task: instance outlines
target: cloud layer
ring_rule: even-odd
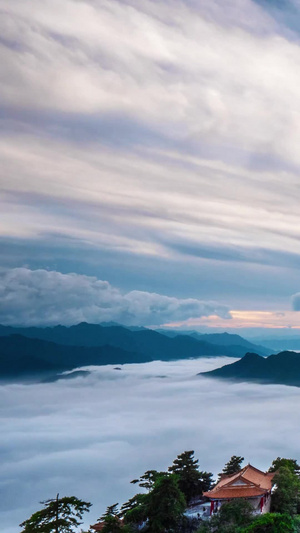
[[[107,282],[93,277],[73,273],[67,274],[53,271],[39,270],[33,271],[26,268],[20,268],[0,272],[0,294],[1,302],[0,323],[8,325],[55,325],[59,324],[70,325],[84,321],[92,323],[98,323],[108,321],[117,321],[123,324],[142,325],[157,325],[172,321],[204,316],[215,315],[230,319],[230,313],[227,307],[214,302],[206,302],[193,299],[179,299],[158,294],[139,291],[134,291],[124,294]]]
[[[91,512],[86,518],[86,525],[93,523],[102,513],[107,505],[124,501],[137,490],[129,482],[150,468],[166,469],[177,455],[185,450],[194,449],[201,467],[217,475],[232,454],[242,455],[258,468],[267,469],[276,456],[299,458],[299,431],[297,423],[300,388],[251,384],[230,384],[197,377],[195,373],[226,364],[227,358],[166,362],[157,362],[144,365],[125,365],[120,372],[109,366],[95,369],[89,377],[54,384],[34,385],[2,385],[0,389],[0,413],[1,429],[0,440],[1,482],[0,517],[4,533],[15,533],[19,523],[40,507],[39,501],[61,494],[75,494],[94,503]]]
[[[133,144],[138,144],[140,126],[169,139],[211,145],[224,156],[226,148],[234,147],[244,154],[271,155],[299,164],[297,152],[299,132],[296,118],[300,103],[297,87],[299,83],[298,65],[299,49],[297,41],[264,10],[249,0],[242,0],[228,5],[228,13],[224,14],[222,2],[215,0],[208,8],[206,2],[174,1],[170,10],[170,3],[132,0],[107,2],[103,0],[78,2],[66,0],[63,8],[58,11],[59,1],[45,0],[42,9],[38,0],[30,0],[31,9],[27,10],[21,0],[7,6],[3,1],[1,53],[6,65],[2,75],[3,103],[14,108],[17,116],[20,111],[50,113],[63,130],[63,116],[84,116],[87,124],[92,114],[101,121],[108,116],[113,127],[113,117],[135,122],[137,129]]]
[[[288,308],[290,294],[296,293],[300,254],[299,195],[300,96],[298,92],[300,55],[299,34],[289,22],[299,10],[297,3],[290,2],[280,12],[266,3],[243,0],[226,2],[226,12],[222,0],[196,1],[102,0],[66,0],[62,9],[58,0],[45,0],[42,7],[38,0],[7,2],[0,0],[1,14],[0,58],[2,62],[0,120],[1,187],[4,193],[0,203],[2,217],[0,244],[7,246],[4,261],[11,267],[27,264],[31,267],[93,274],[110,281],[125,292],[136,288],[150,292],[161,292],[167,276],[168,293],[178,298],[182,288],[173,273],[191,285],[183,296],[203,299],[203,290],[207,290],[209,299],[227,301],[227,292],[231,297],[230,304],[245,307],[245,298],[261,308],[268,308],[270,299],[278,303],[272,309]],[[108,271],[117,272],[117,283],[98,271],[105,259]],[[133,279],[143,278],[138,285],[126,281],[125,262]],[[43,246],[51,250],[45,259]]]

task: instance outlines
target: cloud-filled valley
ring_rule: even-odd
[[[1,522],[6,533],[15,533],[17,524],[39,507],[39,501],[60,494],[73,494],[91,501],[94,505],[85,523],[93,523],[108,504],[125,501],[136,489],[129,482],[149,468],[166,469],[177,455],[186,449],[194,449],[202,467],[217,474],[232,454],[240,454],[260,468],[266,469],[277,455],[299,458],[297,422],[300,389],[285,386],[225,383],[196,376],[197,372],[209,370],[231,361],[225,358],[202,359],[171,362],[156,362],[138,365],[124,365],[120,372],[111,366],[95,368],[90,376],[51,384],[35,385],[2,385],[0,389],[1,405],[1,422],[0,453],[2,465],[1,488]]]

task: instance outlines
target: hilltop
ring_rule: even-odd
[[[264,358],[255,353],[247,353],[243,358],[236,362],[208,372],[200,373],[199,375],[224,379],[228,379],[242,381],[253,381],[261,383],[268,383],[300,386],[300,354],[295,352],[288,351],[284,351],[277,354],[273,354],[266,358]]]

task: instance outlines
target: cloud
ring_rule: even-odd
[[[211,253],[203,256],[221,260],[242,260],[263,264],[270,263],[297,266],[295,243],[299,238],[297,192],[297,179],[295,173],[262,171],[258,174],[252,171],[220,162],[180,154],[166,150],[147,150],[145,154],[99,148],[93,144],[86,147],[74,147],[72,143],[62,145],[56,141],[22,138],[0,142],[0,152],[3,163],[1,181],[5,193],[1,205],[3,217],[1,232],[3,237],[57,241],[61,238],[69,239],[66,252],[75,244],[86,243],[91,248],[117,250],[138,255],[155,255],[172,259],[175,255],[184,254],[186,249],[198,251],[211,249]],[[11,182],[6,181],[9,173]],[[84,183],[81,176],[86,176]]]
[[[268,250],[263,248],[246,246],[239,246],[221,245],[217,246],[208,244],[204,245],[190,245],[186,243],[180,243],[179,239],[172,245],[171,241],[168,245],[181,253],[194,257],[199,257],[221,261],[253,263],[263,265],[268,265],[285,266],[291,268],[298,268],[300,263],[300,258],[299,254],[286,251]]]
[[[176,320],[183,320],[193,317],[216,315],[226,318],[230,318],[229,308],[215,302],[206,302],[191,298],[183,299],[152,293],[135,290],[124,294],[107,282],[93,277],[71,273],[66,275],[56,271],[38,270],[31,270],[27,268],[16,268],[0,272],[0,294],[1,302],[0,323],[8,325],[52,325],[61,324],[70,325],[85,321],[95,323],[114,320],[125,324],[144,325],[157,325]]]
[[[292,309],[295,311],[300,311],[300,293],[297,293],[292,296]]]
[[[0,0],[1,14],[0,60],[2,57],[0,123],[1,188],[4,192],[0,204],[2,218],[1,241],[15,246],[17,258],[4,257],[5,264],[75,271],[74,255],[81,261],[80,272],[90,273],[90,258],[98,254],[95,265],[110,254],[108,270],[116,272],[131,254],[132,277],[144,275],[143,290],[162,293],[165,278],[160,267],[152,268],[153,262],[161,260],[167,272],[182,271],[187,284],[192,263],[195,271],[193,286],[184,296],[191,294],[202,300],[202,290],[212,290],[204,299],[216,299],[227,291],[244,308],[244,291],[252,292],[253,306],[297,291],[294,280],[299,264],[299,229],[298,198],[300,129],[298,117],[300,108],[299,75],[300,48],[297,36],[266,10],[249,0],[227,1],[225,13],[223,1],[166,1],[130,0],[65,1],[62,9],[59,0],[44,0],[42,8],[38,0],[7,2]],[[125,291],[134,288],[123,285],[127,272],[113,283]],[[43,247],[48,245],[53,252],[44,260]],[[176,296],[182,289],[176,281],[171,291]],[[259,283],[258,266],[264,281]],[[101,279],[111,279],[101,272]]]
[[[287,332],[292,332],[295,336],[300,329],[299,316],[296,310],[284,312],[276,312],[256,310],[236,310],[232,309],[230,312],[231,318],[230,323],[222,318],[215,316],[203,317],[199,319],[189,319],[185,321],[171,324],[174,327],[180,327],[183,329],[194,329],[200,328],[203,332],[205,327],[210,328],[222,332],[225,330],[230,330],[230,332],[236,332],[247,337],[247,338],[260,335],[265,336],[267,335],[273,338],[277,336],[286,337]]]
[[[152,2],[131,0],[106,2],[102,0],[77,2],[66,0],[58,15],[59,2],[46,0],[42,10],[38,0],[30,0],[30,16],[20,0],[4,8],[2,22],[2,41],[1,54],[5,67],[2,80],[2,103],[17,110],[38,110],[55,113],[59,133],[60,114],[85,115],[87,119],[93,114],[98,114],[100,125],[104,116],[111,115],[112,121],[128,119],[174,140],[184,140],[186,145],[200,146],[204,141],[222,150],[232,148],[260,154],[269,152],[282,158],[299,162],[297,148],[298,144],[297,111],[299,105],[297,64],[299,59],[299,47],[280,32],[281,28],[262,8],[250,1],[230,2],[225,14],[220,1],[211,2],[208,8],[205,2],[171,2],[156,2],[154,10]],[[135,142],[140,143],[138,130],[135,135]]]
[[[227,358],[202,358],[197,360],[151,363],[143,365],[124,365],[121,371],[116,371],[110,366],[94,369],[90,376],[72,381],[38,385],[2,385],[0,389],[1,421],[0,447],[1,482],[0,516],[3,532],[14,533],[19,523],[40,507],[39,501],[54,497],[58,491],[62,495],[74,494],[93,503],[91,513],[86,516],[86,525],[93,523],[102,513],[107,505],[126,501],[137,490],[129,482],[150,468],[165,470],[181,451],[193,449],[202,469],[212,471],[216,477],[232,454],[242,455],[258,468],[267,469],[276,456],[299,458],[299,431],[295,424],[299,402],[300,389],[291,387],[240,383],[234,384],[196,377],[197,372],[213,369],[229,362]],[[281,424],[274,429],[279,413]]]

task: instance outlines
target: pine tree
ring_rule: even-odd
[[[108,506],[105,512],[99,519],[99,520],[103,520],[108,517],[111,516],[118,516],[119,512],[118,511],[118,503]]]
[[[230,459],[226,464],[219,476],[226,475],[232,475],[239,472],[241,469],[241,465],[244,460],[244,457],[233,455]]]
[[[154,470],[147,470],[139,479],[135,479],[130,482],[132,484],[138,484],[141,488],[145,488],[149,491],[152,489],[157,479],[167,474],[165,473],[167,472],[161,472]]]
[[[272,463],[271,467],[269,468],[269,472],[276,472],[282,467],[286,467],[290,469],[295,474],[300,477],[300,467],[295,459],[289,459],[285,458],[277,457]]]
[[[117,503],[110,506],[108,506],[105,512],[98,520],[98,521],[102,523],[102,530],[101,528],[102,533],[120,533],[122,530],[122,525],[119,517],[118,504],[119,503]]]
[[[128,524],[141,524],[147,520],[149,499],[149,494],[137,494],[131,498],[125,503],[121,506],[120,516],[124,517],[124,522]]]
[[[179,487],[177,475],[172,475],[161,477],[155,484],[154,488],[149,495],[148,510],[148,531],[151,533],[162,533],[173,532],[179,530],[181,525],[186,504],[185,498]]]
[[[59,498],[59,493],[55,499],[51,499],[41,502],[44,506],[44,508],[34,513],[31,517],[19,525],[23,528],[22,533],[73,533],[75,530],[82,522],[80,522],[84,513],[89,511],[91,503],[80,500],[74,496]]]
[[[179,487],[185,496],[188,504],[194,496],[201,496],[203,492],[209,490],[213,484],[212,480],[213,474],[211,473],[199,470],[198,461],[194,457],[194,450],[186,451],[179,455],[177,457],[173,462],[173,464],[168,470],[178,476],[179,482]]]

